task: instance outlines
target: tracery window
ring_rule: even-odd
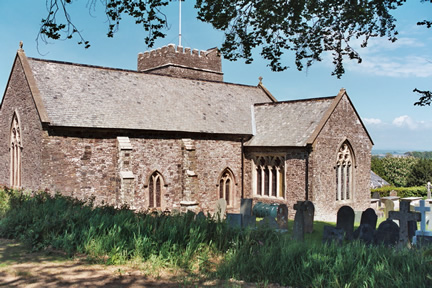
[[[234,190],[235,184],[234,177],[229,168],[225,169],[221,175],[219,182],[219,199],[222,198],[226,200],[227,206],[233,206],[235,201],[234,196],[235,195]]]
[[[20,125],[18,117],[16,113],[14,113],[12,120],[10,132],[10,160],[11,158],[10,165],[10,186],[13,188],[17,188],[21,187],[21,155],[22,145],[21,132]]]
[[[352,199],[353,195],[352,196],[353,190],[353,175],[354,159],[353,155],[352,150],[348,142],[346,140],[341,146],[338,151],[336,167],[336,201],[344,200],[348,200]]]
[[[274,197],[285,198],[284,183],[284,165],[285,161],[283,156],[257,156],[254,160],[254,169],[253,173],[254,177],[254,191],[256,196]]]
[[[148,188],[149,186],[149,208],[162,208],[163,202],[162,204],[163,189],[164,185],[162,175],[158,172],[156,171],[150,176]]]

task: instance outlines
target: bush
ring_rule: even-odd
[[[426,187],[419,186],[415,187],[400,187],[388,186],[384,186],[384,187],[373,189],[371,189],[371,195],[375,192],[379,193],[381,197],[385,197],[389,196],[390,192],[393,190],[397,192],[398,197],[404,198],[407,197],[421,197],[425,198],[427,195],[427,191]]]

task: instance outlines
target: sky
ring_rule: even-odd
[[[412,105],[418,100],[418,95],[412,89],[432,90],[432,29],[416,25],[417,21],[432,18],[432,4],[411,0],[392,14],[397,18],[398,41],[391,43],[384,38],[371,39],[367,48],[357,50],[363,59],[361,64],[347,60],[345,64],[345,74],[340,80],[330,74],[333,70],[330,53],[323,55],[323,61],[316,63],[306,71],[298,71],[295,66],[292,53],[285,56],[287,63],[291,68],[283,72],[272,72],[265,61],[261,59],[258,50],[254,55],[254,62],[246,65],[242,59],[232,62],[223,59],[222,66],[225,82],[253,85],[257,85],[261,75],[265,87],[280,101],[331,96],[335,96],[341,88],[345,88],[374,142],[374,151],[383,150],[432,151],[432,106],[421,107]],[[74,1],[69,10],[72,19],[91,46],[88,50],[77,44],[78,39],[59,41],[52,40],[47,44],[36,40],[42,18],[46,16],[46,0],[0,0],[0,97],[3,97],[12,65],[21,40],[24,44],[23,49],[28,57],[135,70],[138,53],[150,50],[144,43],[146,32],[132,20],[125,17],[120,24],[120,28],[113,38],[106,37],[108,26],[102,5],[98,2],[95,10],[90,12],[86,0]],[[182,4],[182,46],[203,50],[221,46],[224,37],[223,33],[214,29],[208,24],[197,20],[193,1],[188,0]],[[171,43],[178,44],[178,2],[174,1],[164,11],[167,16],[169,24],[166,38],[156,41],[154,48],[161,47]]]

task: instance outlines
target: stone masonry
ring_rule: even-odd
[[[189,78],[205,80],[223,81],[223,75],[222,71],[221,58],[217,49],[216,48],[205,51],[199,51],[196,49],[184,48],[180,46],[175,47],[174,43],[148,52],[140,53],[138,56],[138,71],[162,75],[168,75]]]

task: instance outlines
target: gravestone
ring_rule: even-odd
[[[225,199],[221,198],[222,199],[217,200],[214,211],[214,215],[215,219],[219,221],[225,218],[225,216],[227,204]]]
[[[240,214],[245,215],[252,215],[252,200],[254,199],[249,199],[243,198],[241,199]]]
[[[392,200],[386,199],[382,199],[384,200],[380,200],[384,203],[385,207],[384,214],[386,220],[389,216],[389,212],[391,211],[394,211],[394,202]]]
[[[242,215],[242,227],[245,228],[249,228],[247,227],[254,228],[256,227],[256,216],[254,215]]]
[[[313,231],[314,214],[315,210],[314,205],[311,201],[305,201],[303,205],[305,206],[304,215],[304,232],[307,233],[312,233]]]
[[[363,211],[360,222],[360,226],[354,231],[354,239],[358,239],[366,243],[367,244],[372,244],[373,242],[374,235],[376,228],[377,218],[378,218],[376,214],[374,209],[370,208],[369,208],[364,211]]]
[[[431,208],[426,206],[424,200],[420,200],[420,206],[415,208],[416,211],[420,212],[421,217],[421,221],[420,230],[416,231],[413,240],[413,244],[417,244],[417,242],[421,244],[428,244],[432,243],[432,232],[426,230],[426,212],[432,211],[431,210]]]
[[[334,242],[337,244],[341,245],[343,241],[345,233],[343,229],[334,227],[332,226],[327,225],[325,226],[324,227],[323,234],[323,238],[322,242],[325,243],[329,244],[333,242]]]
[[[396,191],[395,190],[391,190],[389,194],[389,196],[394,196],[392,197],[397,196],[398,196]]]
[[[279,226],[280,229],[288,229],[288,209],[287,205],[283,204],[279,204],[279,205],[277,209],[277,222]]]
[[[391,246],[396,246],[399,242],[400,229],[398,225],[396,223],[389,219],[387,219],[387,220],[381,223],[375,233],[374,238],[374,244],[378,245]]]
[[[416,221],[416,222],[421,220],[421,215],[418,213],[414,212],[410,212],[410,203],[407,201],[401,201],[400,206],[400,211],[390,211],[389,214],[389,219],[394,220],[394,219],[399,220],[400,233],[399,236],[399,245],[401,246],[405,246],[410,242],[408,223],[410,221]]]
[[[343,206],[338,210],[337,215],[337,223],[336,227],[341,229],[344,231],[346,240],[351,240],[353,239],[354,219],[354,210],[349,206]]]
[[[369,245],[369,244],[373,244],[374,240],[375,229],[371,226],[368,224],[363,224],[359,226],[354,233],[354,238],[359,240]]]
[[[226,215],[226,219],[229,226],[229,227],[236,228],[241,228],[242,226],[242,215],[240,214],[227,213]]]
[[[276,221],[273,217],[269,216],[265,216],[260,222],[260,227],[272,229],[278,229],[279,227]]]
[[[373,199],[377,199],[379,200],[378,202],[378,206],[381,207],[381,200],[380,200],[381,198],[379,193],[377,192],[373,192],[372,197]]]
[[[377,215],[374,209],[370,208],[367,208],[362,214],[360,222],[360,226],[366,224],[370,225],[373,229],[374,230],[376,230],[377,219],[378,219]]]
[[[304,239],[304,211],[306,210],[306,206],[305,206],[303,201],[297,201],[297,204],[294,204],[294,210],[296,210],[296,212],[294,220],[293,235],[293,239],[299,241],[303,241]]]
[[[200,221],[202,221],[206,219],[206,217],[204,213],[202,212],[204,211],[200,211],[195,217],[195,220]]]

